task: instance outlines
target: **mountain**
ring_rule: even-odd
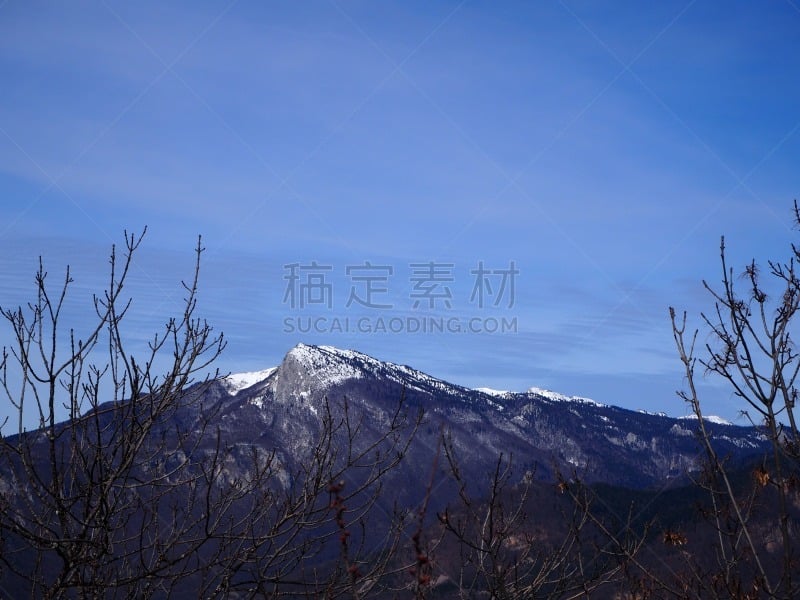
[[[693,519],[698,490],[686,485],[686,474],[701,467],[703,453],[695,435],[696,421],[633,411],[536,388],[521,393],[470,389],[351,350],[299,344],[275,367],[199,383],[184,389],[158,385],[128,400],[99,404],[70,422],[0,439],[0,590],[9,597],[75,597],[75,590],[115,589],[103,597],[267,597],[291,592],[303,597],[349,595],[357,582],[359,596],[385,597],[389,590],[410,590],[432,573],[428,541],[436,554],[438,597],[464,597],[461,586],[483,563],[468,556],[474,548],[483,558],[487,543],[514,563],[557,555],[554,565],[581,565],[609,542],[600,526],[584,527],[578,544],[561,542],[577,539],[575,514],[589,514],[571,479],[596,484],[602,517],[620,531],[618,519],[637,502],[637,518],[656,514],[665,525],[691,532],[684,518]],[[768,444],[756,429],[709,421],[714,444],[748,482]]]
[[[272,444],[288,457],[301,452],[305,444],[317,434],[325,399],[336,404],[346,399],[352,413],[362,415],[362,428],[377,435],[401,399],[409,410],[424,409],[425,421],[409,452],[407,475],[416,478],[431,470],[440,431],[446,431],[459,462],[482,481],[501,454],[513,457],[519,478],[533,472],[537,478],[553,480],[555,471],[587,481],[642,488],[681,478],[698,468],[703,455],[695,435],[697,423],[685,418],[675,418],[604,405],[586,398],[570,397],[534,387],[522,393],[467,388],[443,381],[412,368],[382,361],[353,350],[300,344],[289,351],[279,366],[259,372],[232,375],[220,381],[212,393],[222,405],[219,423],[238,440]],[[736,461],[767,450],[767,441],[755,428],[735,426],[716,419],[705,422],[719,453]]]

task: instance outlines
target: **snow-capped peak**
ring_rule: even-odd
[[[497,390],[492,388],[486,387],[480,387],[478,388],[474,388],[476,391],[484,393],[491,396],[504,396],[510,393],[508,390]]]
[[[224,378],[222,381],[229,393],[233,393],[251,386],[264,380],[276,371],[277,367],[272,367],[259,371],[245,372],[232,374]]]
[[[719,416],[713,415],[703,415],[703,420],[716,424],[725,425],[732,425],[731,422]],[[677,418],[681,419],[697,419],[697,415],[693,414],[683,416]]]
[[[578,402],[585,404],[590,404],[601,407],[606,406],[589,398],[577,396],[569,396],[534,386],[528,389],[528,393],[543,397],[549,400],[556,401]]]
[[[338,383],[348,379],[357,379],[363,376],[362,371],[353,362],[358,361],[362,363],[379,362],[372,358],[352,350],[343,350],[330,346],[313,346],[300,343],[287,353],[287,359],[292,359],[302,365],[317,377],[322,378],[328,384]]]
[[[301,362],[307,364],[317,363],[321,361],[329,363],[337,359],[347,361],[353,360],[368,361],[379,363],[379,361],[362,353],[352,350],[341,349],[333,346],[325,345],[311,345],[299,343],[289,351],[288,355]]]
[[[300,343],[286,354],[290,358],[304,366],[306,370],[312,372],[316,381],[325,386],[340,383],[348,379],[359,379],[372,376],[377,376],[400,383],[410,389],[423,389],[427,387],[457,387],[407,366],[380,360],[354,350],[347,350],[325,345],[316,346]]]

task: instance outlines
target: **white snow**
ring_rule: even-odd
[[[357,379],[363,376],[361,370],[346,362],[342,361],[343,358],[351,360],[355,358],[367,359],[366,355],[361,355],[354,351],[342,350],[329,346],[311,346],[300,343],[288,352],[294,359],[308,368],[316,375],[323,376],[326,384],[331,385],[351,379]],[[375,359],[369,359],[377,363]]]
[[[564,401],[569,401],[570,399],[568,396],[542,388],[536,387],[535,386],[528,389],[528,393],[532,393],[546,398],[551,400]]]
[[[674,435],[683,436],[692,436],[693,432],[690,430],[682,427],[676,423],[670,428],[670,432]]]
[[[750,439],[735,439],[725,435],[718,437],[721,439],[725,440],[735,445],[740,448],[746,448],[744,447],[753,448],[757,448],[758,444]]]
[[[605,405],[590,398],[579,396],[573,396],[569,399],[574,402],[578,402],[587,404],[591,404],[600,407],[605,407]]]
[[[534,386],[529,388],[528,392],[545,398],[554,401],[558,401],[575,402],[594,405],[600,407],[606,406],[589,398],[578,396],[569,396]]]
[[[332,385],[350,379],[358,379],[364,377],[365,372],[374,374],[380,371],[383,376],[404,385],[409,389],[423,389],[422,384],[435,387],[447,388],[452,385],[427,375],[410,367],[376,359],[370,356],[354,350],[345,350],[326,345],[318,346],[312,346],[301,343],[291,350],[290,354],[297,360],[319,374],[320,382],[324,385]]]
[[[319,345],[318,348],[330,353],[339,355],[340,356],[351,359],[356,358],[372,358],[366,355],[353,350],[345,349],[341,349],[333,346],[327,345]],[[303,344],[298,344],[301,346],[305,346],[305,348],[311,348]]]
[[[714,415],[704,415],[703,420],[713,423],[723,425],[732,425],[731,422],[721,417]],[[678,417],[680,419],[697,419],[697,416],[694,414]]]
[[[649,411],[644,409],[637,409],[637,411],[641,414],[663,417],[667,417],[667,413],[662,411],[656,412]]]
[[[264,380],[272,374],[278,367],[272,367],[270,368],[258,371],[237,373],[224,378],[223,383],[230,394],[251,386]]]
[[[507,390],[498,390],[486,387],[480,387],[478,388],[474,388],[474,390],[493,396],[503,396],[511,392]]]

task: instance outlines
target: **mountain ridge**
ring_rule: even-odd
[[[362,353],[302,344],[290,349],[279,366],[200,382],[168,393],[100,404],[85,414],[47,430],[30,431],[5,439],[11,452],[0,481],[5,503],[25,518],[53,519],[47,481],[54,459],[85,496],[77,493],[74,521],[83,526],[83,506],[101,506],[105,488],[86,485],[120,453],[116,438],[147,426],[147,434],[137,441],[135,460],[122,474],[115,490],[124,490],[129,509],[115,533],[124,556],[134,556],[143,518],[150,534],[161,530],[163,515],[177,515],[192,540],[211,521],[245,527],[244,534],[224,532],[224,540],[250,540],[249,525],[262,532],[267,544],[296,534],[299,552],[316,543],[308,559],[335,569],[342,552],[335,539],[347,539],[346,523],[363,528],[358,535],[371,544],[381,543],[382,531],[402,523],[414,530],[446,511],[484,501],[499,476],[507,497],[533,490],[528,506],[537,512],[545,501],[554,520],[572,501],[562,492],[578,481],[605,490],[602,505],[610,515],[623,514],[638,497],[646,510],[667,490],[676,490],[669,498],[692,500],[690,480],[703,465],[705,453],[696,435],[696,421],[639,412],[541,391],[511,392],[498,395],[449,383],[407,366],[384,362]],[[761,465],[770,444],[757,428],[706,423],[719,456],[746,479]],[[347,521],[342,520],[341,496],[347,498]],[[151,408],[161,410],[156,421],[149,421]],[[200,555],[216,551],[209,545],[198,548]],[[369,526],[360,517],[370,513]],[[14,558],[25,565],[25,554]]]
[[[552,479],[559,472],[594,481],[641,488],[680,478],[700,468],[704,453],[696,438],[696,424],[689,419],[630,410],[581,397],[571,397],[534,387],[524,392],[502,392],[468,388],[433,377],[409,366],[382,361],[358,351],[300,344],[289,350],[279,366],[261,371],[230,375],[221,386],[224,418],[240,424],[231,434],[240,436],[249,431],[253,439],[267,440],[288,455],[303,449],[297,440],[312,439],[327,402],[347,402],[352,411],[363,415],[363,427],[376,436],[401,398],[410,410],[423,409],[427,416],[426,434],[412,452],[411,462],[430,465],[437,431],[446,431],[461,461],[470,464],[476,476],[489,470],[499,454],[513,455],[520,466],[519,476],[532,471],[540,479]],[[755,428],[706,419],[706,428],[711,432],[718,453],[738,459],[765,451],[767,444],[765,436]]]
[[[414,378],[480,393],[490,397],[501,398],[529,394],[549,400],[593,405],[601,407],[612,407],[628,411],[680,420],[697,419],[695,415],[670,416],[663,412],[654,413],[640,409],[636,410],[612,404],[605,404],[588,397],[575,395],[571,396],[537,386],[530,386],[526,391],[498,390],[488,387],[479,387],[471,388],[436,377],[407,365],[378,359],[367,354],[353,349],[343,349],[335,346],[306,344],[301,342],[287,352],[281,364],[291,357],[305,363],[307,367],[317,369],[335,366],[328,383],[333,384],[348,377],[359,378],[364,377],[364,367],[371,366],[378,374],[385,375],[394,371],[396,380],[410,383]],[[229,374],[224,380],[234,389],[238,391],[265,381],[279,369],[279,365],[256,371]],[[704,415],[704,420],[714,424],[750,428],[745,425],[737,425],[717,415]],[[335,359],[351,363],[350,370],[334,363]],[[352,368],[352,363],[360,365],[362,370]]]

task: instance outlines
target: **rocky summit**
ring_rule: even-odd
[[[696,436],[697,422],[601,404],[587,398],[571,397],[534,387],[525,392],[502,392],[486,389],[471,389],[449,383],[407,366],[382,361],[353,350],[300,344],[290,350],[279,366],[254,373],[233,374],[212,385],[205,393],[219,403],[219,424],[236,443],[265,445],[274,448],[289,462],[318,436],[322,415],[327,403],[335,409],[346,401],[351,414],[358,416],[362,433],[378,435],[402,402],[405,411],[424,411],[423,423],[405,462],[406,476],[418,477],[432,466],[440,433],[447,435],[461,464],[482,480],[501,454],[512,459],[519,477],[532,474],[538,479],[552,479],[555,471],[587,481],[643,488],[682,478],[699,467],[703,453]],[[737,460],[765,452],[767,439],[754,427],[734,426],[716,418],[705,422],[719,454]]]

